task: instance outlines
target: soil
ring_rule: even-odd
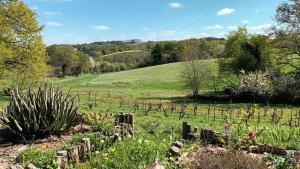
[[[71,128],[71,130],[63,135],[59,136],[51,136],[47,138],[34,140],[35,141],[27,142],[25,143],[24,141],[20,140],[20,138],[13,134],[7,129],[0,129],[0,169],[8,169],[10,165],[14,164],[15,160],[19,153],[20,153],[25,150],[29,147],[32,147],[38,149],[40,148],[55,149],[60,146],[64,143],[72,139],[72,135],[79,132],[86,131],[90,129],[90,127],[86,125],[80,126],[82,125],[78,125],[78,126]]]

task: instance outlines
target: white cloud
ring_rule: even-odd
[[[62,24],[61,23],[49,21],[50,22],[46,22],[46,25],[49,26],[62,26]]]
[[[59,12],[48,11],[44,12],[44,14],[50,16],[57,15],[61,15],[63,13]]]
[[[168,31],[163,31],[159,33],[159,35],[164,36],[173,36],[177,33],[175,31],[167,30]]]
[[[269,24],[260,24],[262,25],[250,26],[248,27],[249,29],[254,30],[258,30],[267,29],[271,27],[273,25]]]
[[[238,27],[233,25],[226,27],[229,29],[235,30],[239,28]]]
[[[230,14],[234,12],[235,10],[236,9],[229,8],[225,8],[217,12],[218,17],[219,16],[222,16]]]
[[[221,29],[225,28],[221,25],[216,24],[212,26],[206,26],[205,29]]]
[[[101,30],[99,31],[104,30],[110,30],[111,28],[107,26],[101,25],[97,26],[93,26],[92,29],[97,30]]]
[[[244,20],[241,22],[245,24],[249,23],[249,20]]]
[[[181,8],[182,6],[182,4],[181,3],[173,2],[174,3],[169,3],[169,7],[174,8]]]

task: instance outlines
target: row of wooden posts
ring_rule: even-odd
[[[193,127],[187,122],[183,122],[182,132],[182,136],[183,140],[189,141],[192,140],[201,140],[202,143],[211,144],[215,145],[222,146],[225,144],[228,144],[228,136],[222,134],[211,129],[202,129],[198,134],[198,129],[197,127]],[[267,153],[279,155],[286,155],[289,150],[279,147],[267,144],[254,144],[252,152],[254,153],[258,153],[260,154]],[[300,152],[295,152],[295,153],[300,155]]]

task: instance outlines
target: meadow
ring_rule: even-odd
[[[298,107],[287,105],[269,105],[265,103],[256,104],[250,103],[242,103],[218,102],[202,99],[191,99],[187,97],[187,91],[183,89],[180,79],[180,73],[183,63],[168,64],[132,70],[121,72],[98,75],[85,75],[78,77],[70,77],[63,79],[50,79],[66,89],[72,88],[73,93],[79,93],[81,105],[81,112],[88,115],[99,114],[116,114],[120,112],[134,112],[135,120],[135,141],[128,140],[129,146],[122,147],[126,150],[120,150],[122,146],[116,146],[116,150],[123,151],[108,161],[107,165],[113,167],[130,165],[130,160],[128,152],[133,151],[134,147],[140,147],[139,153],[151,158],[139,158],[137,165],[146,165],[157,156],[168,166],[172,168],[174,164],[168,162],[168,149],[174,141],[181,139],[182,123],[186,121],[199,128],[207,128],[212,129],[225,134],[224,123],[230,123],[230,135],[239,140],[243,140],[251,130],[256,132],[256,142],[264,144],[270,144],[290,149],[300,150],[299,144],[300,136]],[[211,82],[207,81],[202,86],[200,92],[207,93],[213,91]],[[101,163],[97,160],[91,160],[91,162],[83,165],[96,166]],[[179,117],[182,105],[186,105],[185,114],[183,118]],[[232,146],[241,146],[242,142],[232,142]],[[216,60],[206,60],[207,64],[215,64]],[[187,149],[193,145],[198,144],[190,142],[186,147]],[[148,142],[142,146],[136,143],[142,141]],[[125,160],[119,164],[116,160],[120,158]],[[220,89],[227,84],[220,84],[218,89]],[[195,106],[197,106],[196,115],[194,110]],[[101,157],[95,157],[95,159],[101,159]],[[221,80],[226,83],[226,79]],[[173,112],[172,107],[176,107]]]

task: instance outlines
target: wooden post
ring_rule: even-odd
[[[62,169],[66,169],[68,166],[68,160],[67,151],[66,150],[62,150],[57,152],[57,156],[61,156],[61,167]]]
[[[188,135],[187,128],[188,122],[183,122],[183,127],[182,134],[182,138],[185,140],[187,140],[187,133]]]
[[[129,116],[129,123],[132,127],[133,129],[134,123],[133,119],[134,120],[133,114],[130,113]]]
[[[78,145],[74,145],[73,144],[72,149],[69,150],[68,153],[69,160],[74,164],[78,164],[79,162],[79,147]]]
[[[122,113],[121,113],[117,116],[119,116],[119,122],[118,120],[119,124],[121,123],[124,123],[125,119],[125,115]]]
[[[191,140],[191,138],[189,136],[190,133],[192,133],[192,128],[190,124],[187,124],[187,128],[186,126],[187,130],[186,128],[187,132],[187,140]]]
[[[91,153],[91,147],[90,138],[83,138],[82,140],[83,142],[86,146],[86,153],[89,154]]]
[[[86,160],[86,156],[87,152],[86,154],[87,150],[86,145],[87,144],[81,143],[79,145],[79,158],[80,162],[85,162]]]
[[[57,165],[57,169],[62,169],[62,165],[63,157],[61,156],[56,156],[56,159],[55,160]]]

